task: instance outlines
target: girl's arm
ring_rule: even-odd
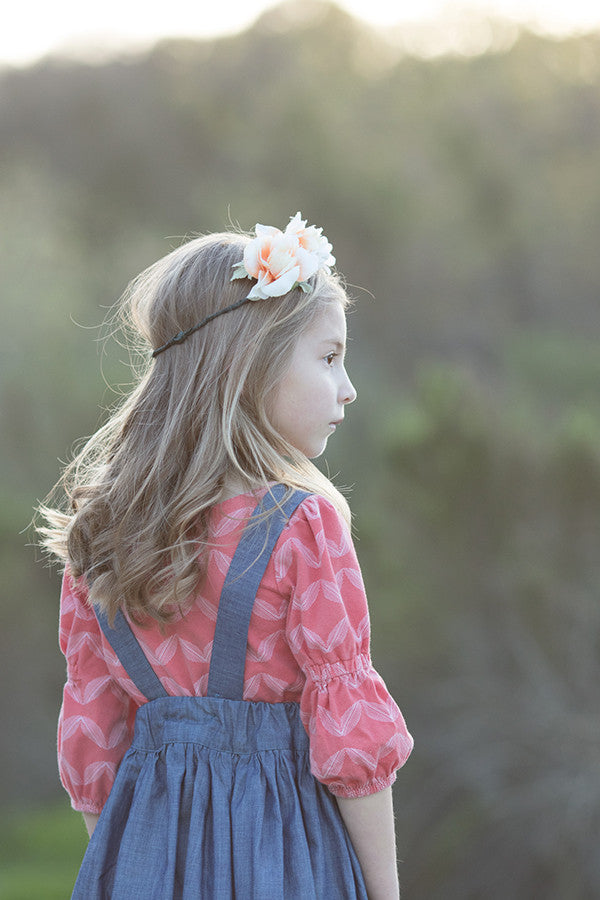
[[[64,573],[60,605],[60,648],[67,661],[67,682],[64,688],[57,736],[59,769],[62,782],[69,794],[74,808],[91,812],[102,808],[112,788],[116,771],[132,740],[134,711],[137,704],[120,685],[119,680],[109,668],[107,659],[101,649],[104,638],[97,618],[91,611],[87,589],[82,580],[73,579],[67,565]],[[86,826],[90,835],[94,828],[97,817],[91,817]]]
[[[397,869],[392,791],[391,787],[366,797],[352,799],[336,797],[337,803],[361,866],[367,889],[369,900],[396,900],[400,897]]]
[[[99,815],[90,813],[82,812],[85,824],[89,837],[91,838],[99,818]]]

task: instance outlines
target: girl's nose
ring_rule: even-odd
[[[345,375],[345,380],[342,386],[342,403],[347,404],[354,402],[357,396],[357,393],[346,372]]]

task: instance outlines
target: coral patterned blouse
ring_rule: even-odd
[[[389,787],[413,747],[401,713],[371,663],[369,615],[361,574],[348,528],[330,502],[312,494],[297,507],[277,542],[257,594],[250,623],[243,695],[247,701],[299,701],[302,720],[309,735],[311,768],[314,776],[340,797],[361,797]],[[126,673],[103,634],[88,601],[84,580],[75,581],[66,569],[61,596],[60,645],[67,661],[67,678],[59,720],[58,752],[61,780],[77,810],[99,814],[108,796],[119,764],[132,740],[136,709],[146,701]],[[153,621],[149,627],[131,626],[167,693],[176,696],[205,696],[219,595],[244,524],[261,494],[249,493],[227,499],[214,508],[211,519],[211,545],[207,574],[190,609],[162,630]]]

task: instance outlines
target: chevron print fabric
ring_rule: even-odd
[[[362,577],[348,529],[328,500],[313,495],[305,499],[290,519],[275,548],[258,592],[250,625],[244,682],[245,701],[299,702],[302,720],[310,739],[312,772],[336,795],[350,797],[368,795],[389,786],[412,750],[412,740],[401,713],[371,662],[369,617]],[[110,791],[119,763],[131,742],[135,711],[145,700],[123,669],[99,627],[82,581],[75,582],[66,570],[61,594],[60,645],[67,661],[67,678],[59,721],[58,746],[60,776],[76,810],[100,813]],[[147,627],[131,626],[166,691],[173,696],[205,696],[218,604],[223,582],[245,523],[261,493],[235,496],[214,507],[211,522],[211,543],[207,575],[189,609],[160,631],[154,622]]]

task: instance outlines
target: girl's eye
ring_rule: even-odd
[[[328,354],[325,358],[326,362],[330,367],[332,365],[334,360],[338,355],[337,353],[333,352]]]

